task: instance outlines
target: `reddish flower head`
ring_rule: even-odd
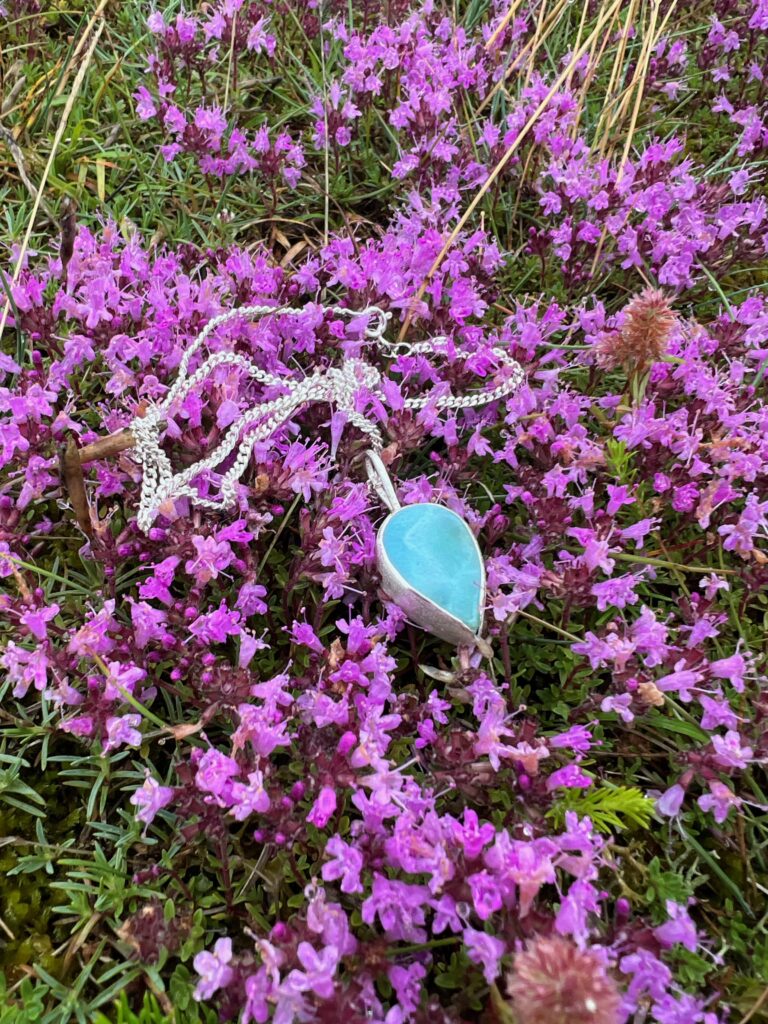
[[[533,939],[524,951],[516,956],[507,986],[519,1024],[574,1024],[577,1020],[581,1024],[616,1024],[619,1018],[620,996],[615,983],[606,972],[598,957],[594,953],[580,950],[571,940],[558,936]]]
[[[604,333],[597,343],[597,361],[600,366],[610,369],[622,366],[631,370],[643,368],[662,358],[665,353],[673,330],[677,322],[677,315],[662,292],[651,288],[646,288],[632,299],[624,310],[624,322],[620,329]]]

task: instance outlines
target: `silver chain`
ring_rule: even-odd
[[[380,372],[371,364],[359,358],[346,359],[341,366],[318,371],[300,380],[278,377],[261,369],[250,359],[232,351],[213,353],[189,376],[189,364],[206,339],[220,326],[238,317],[278,316],[300,312],[293,307],[256,305],[235,308],[210,320],[181,359],[177,379],[161,401],[133,420],[130,429],[135,439],[135,454],[143,469],[142,486],[137,522],[140,529],[148,532],[162,505],[186,496],[194,506],[223,511],[236,502],[236,486],[248,466],[254,443],[268,439],[302,406],[314,402],[325,402],[346,413],[348,420],[370,439],[373,452],[383,449],[383,437],[377,424],[356,409],[357,397],[363,389],[384,403]],[[251,407],[231,424],[220,443],[207,456],[177,474],[160,444],[160,431],[174,403],[182,401],[219,366],[239,367],[250,377],[271,388],[283,389],[284,394]],[[448,344],[445,336],[415,343],[387,341],[383,336],[392,314],[374,306],[359,311],[331,305],[324,310],[349,319],[370,319],[363,336],[388,356],[440,354],[440,344]],[[413,397],[403,400],[407,409],[422,409],[431,403],[438,409],[474,408],[497,400],[517,390],[525,377],[521,366],[500,348],[492,348],[496,358],[512,372],[494,390],[463,396]],[[236,450],[234,461],[221,477],[217,498],[203,498],[190,482],[202,472],[218,468]]]

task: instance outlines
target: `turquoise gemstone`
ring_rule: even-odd
[[[475,540],[466,522],[450,510],[437,504],[421,503],[405,506],[393,513],[383,527],[382,540],[386,555],[392,565],[409,586],[465,624],[473,632],[478,632],[482,619],[481,603],[484,587],[484,566]]]

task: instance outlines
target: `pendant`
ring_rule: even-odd
[[[485,645],[480,636],[483,623],[486,583],[484,562],[477,542],[467,523],[457,514],[444,506],[433,503],[400,504],[384,464],[376,452],[367,452],[369,479],[390,512],[377,532],[376,555],[384,593],[403,610],[413,623],[450,643]]]

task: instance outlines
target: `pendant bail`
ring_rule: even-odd
[[[390,512],[396,512],[402,507],[396,495],[393,483],[383,462],[377,452],[371,450],[366,453],[367,470],[369,481],[378,495],[380,499]]]

